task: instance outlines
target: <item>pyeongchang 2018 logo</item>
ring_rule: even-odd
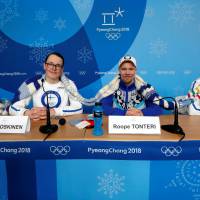
[[[130,30],[130,28],[128,27],[120,27],[118,26],[118,22],[120,22],[120,19],[124,17],[125,11],[119,7],[118,6],[118,10],[116,10],[109,12],[105,12],[101,13],[102,17],[102,22],[101,27],[97,27],[96,30],[96,31],[100,33],[101,32],[105,33],[105,35],[106,39],[111,40],[118,40],[121,36],[123,32],[129,32]]]
[[[170,147],[164,146],[161,148],[161,152],[167,157],[174,156],[175,157],[180,156],[178,155],[182,152],[182,148],[179,146],[175,147],[171,146]]]
[[[63,156],[68,154],[70,151],[70,146],[66,145],[67,146],[51,146],[50,148],[50,152],[57,156],[59,155],[63,155]]]

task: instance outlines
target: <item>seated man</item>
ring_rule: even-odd
[[[108,85],[105,91],[108,95],[104,95],[104,96],[101,100],[103,106],[104,114],[107,115],[116,115],[139,116],[157,116],[162,114],[162,107],[166,109],[173,110],[175,105],[171,102],[168,102],[160,97],[159,96],[154,89],[150,84],[146,83],[138,76],[136,74],[137,67],[135,58],[130,56],[126,56],[121,58],[119,62],[119,76]]]
[[[66,78],[63,74],[64,63],[64,59],[62,55],[56,52],[53,52],[48,55],[45,60],[44,66],[45,74],[42,76],[37,76],[31,79],[25,81],[19,88],[17,93],[16,93],[13,101],[9,108],[9,115],[24,115],[29,117],[34,120],[44,119],[46,118],[47,98],[48,94],[48,101],[50,109],[50,116],[60,116],[71,115],[75,114],[82,113],[82,104],[71,96],[71,90],[77,91],[75,84],[70,80]],[[29,105],[32,100],[33,107],[30,109],[28,109],[28,105]],[[63,84],[62,80],[63,75],[65,82],[68,84]]]

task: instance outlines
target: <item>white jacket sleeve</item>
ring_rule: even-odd
[[[65,116],[70,115],[79,114],[83,112],[82,104],[78,101],[71,95],[66,90],[66,98],[68,98],[67,105],[63,106],[65,107],[54,108],[57,116]],[[70,80],[71,89],[75,91],[77,91],[77,88],[73,81]]]
[[[9,110],[9,114],[12,115],[19,116],[23,116],[25,111],[29,109],[26,108],[26,106],[30,103],[31,97],[27,97],[29,98],[26,98],[22,100],[16,102],[10,105]]]
[[[77,101],[72,98],[69,98],[68,101],[69,101],[69,105],[67,105],[64,107],[54,108],[55,112],[56,112],[56,116],[65,116],[70,115],[79,114],[83,112],[82,105],[81,103]]]

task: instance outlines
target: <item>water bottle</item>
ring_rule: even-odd
[[[93,135],[98,136],[104,135],[103,134],[103,130],[102,126],[103,118],[103,114],[102,103],[98,102],[96,102],[94,108],[93,112],[94,118],[94,124]]]

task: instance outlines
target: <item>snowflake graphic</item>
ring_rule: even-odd
[[[42,24],[46,21],[48,20],[48,11],[40,8],[39,10],[35,11],[35,21],[37,21],[41,24]]]
[[[7,42],[9,40],[4,39],[1,35],[0,38],[0,53],[3,52],[7,47],[8,49]]]
[[[57,30],[61,31],[66,28],[66,20],[65,20],[60,17],[56,20],[54,20],[55,26],[54,24],[54,28],[59,29]]]
[[[118,194],[120,192],[124,192],[125,190],[123,189],[125,177],[124,176],[120,176],[111,169],[111,170],[108,171],[108,173],[104,173],[103,177],[98,176],[97,179],[99,180],[98,185],[99,185],[99,189],[97,191],[99,192],[104,191],[102,192],[110,198],[113,198],[113,196]]]
[[[47,42],[44,38],[40,37],[42,38],[39,38],[39,40],[34,41],[34,43],[30,45],[31,49],[29,58],[31,58],[29,59],[35,61],[35,63],[42,65],[45,59],[45,58],[47,55],[48,54],[53,51],[54,50],[52,50],[54,46],[52,45],[54,44],[48,44],[48,40]]]
[[[175,23],[180,25],[181,27],[186,24],[187,24],[191,21],[194,20],[193,13],[193,9],[194,5],[191,4],[184,1],[178,1],[171,5],[168,6],[170,7],[169,14],[169,20],[171,20]]]
[[[19,16],[18,11],[18,9],[17,0],[0,0],[0,27],[4,27],[9,21],[12,21],[12,19],[18,16]]]
[[[176,187],[174,188],[180,187],[185,188],[192,192],[193,198],[195,200],[200,200],[200,161],[198,160],[189,160],[185,161],[181,161],[177,162],[177,167],[176,165],[177,170],[176,173],[175,178],[170,181],[168,185],[165,186],[165,190],[166,189],[173,187]]]
[[[146,17],[150,18],[154,16],[154,11],[153,7],[149,7],[151,6],[147,7],[146,6],[145,15]]]
[[[78,60],[85,64],[88,63],[91,59],[92,61],[92,52],[93,54],[92,50],[89,49],[85,47],[82,48],[78,50]]]
[[[158,39],[150,43],[150,48],[149,53],[154,55],[159,58],[167,53],[167,43],[161,40],[162,39]]]
[[[85,10],[89,8],[90,8],[93,3],[93,0],[74,0],[74,3],[77,9],[81,10]]]

